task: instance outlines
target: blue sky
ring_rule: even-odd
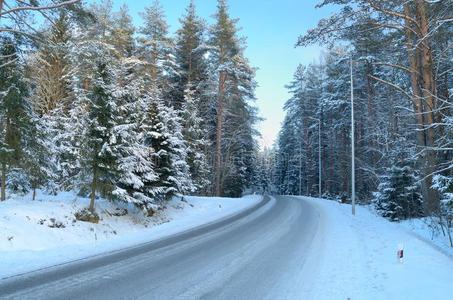
[[[329,9],[314,9],[319,0],[230,0],[229,4],[232,17],[240,19],[239,25],[242,29],[240,34],[247,37],[248,48],[246,54],[253,66],[259,68],[256,78],[259,85],[256,93],[257,97],[257,104],[261,114],[266,120],[257,126],[262,134],[261,145],[271,146],[278,134],[284,116],[283,105],[289,96],[284,86],[289,83],[296,68],[299,63],[308,64],[318,59],[321,49],[317,47],[303,48],[293,48],[298,36],[317,24],[319,19],[328,15]],[[184,12],[189,0],[160,0],[166,12],[171,32],[177,31],[179,25],[179,18]],[[138,14],[145,7],[151,4],[152,0],[113,0],[116,7],[127,4],[136,24],[139,25],[141,21]],[[203,17],[212,23],[212,17],[216,9],[216,0],[198,0],[196,3],[199,15]]]

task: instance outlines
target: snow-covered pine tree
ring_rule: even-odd
[[[47,44],[41,43],[37,52],[31,58],[29,64],[31,81],[34,87],[32,94],[32,102],[34,111],[41,116],[46,115],[59,106],[61,102],[67,102],[70,94],[70,84],[71,68],[69,58],[69,42],[71,37],[69,25],[69,17],[66,11],[61,10],[59,16],[53,22],[51,27],[45,32],[48,42]]]
[[[113,16],[113,22],[111,32],[111,36],[109,39],[111,44],[114,45],[115,51],[116,51],[115,56],[119,58],[129,58],[136,54],[136,47],[134,35],[135,35],[135,28],[132,22],[132,19],[129,13],[129,10],[126,4],[123,4],[118,12],[115,12]]]
[[[251,104],[254,99],[254,89],[256,85],[254,81],[254,70],[249,64],[244,55],[245,46],[242,39],[238,36],[237,21],[230,17],[226,0],[219,0],[215,17],[215,23],[210,30],[208,58],[208,78],[205,84],[207,88],[205,94],[209,97],[210,101],[206,115],[208,120],[214,120],[206,125],[211,135],[213,148],[212,155],[214,178],[213,194],[222,195],[238,196],[251,181],[253,171],[250,167],[255,153],[254,149],[255,145],[254,141],[255,133],[253,126],[257,120],[255,109]]]
[[[227,94],[228,99],[227,114],[225,117],[225,133],[227,154],[228,162],[225,166],[225,181],[224,185],[225,195],[238,197],[241,196],[242,192],[252,185],[256,170],[255,168],[257,151],[257,144],[255,139],[256,133],[254,127],[255,122],[260,119],[258,118],[256,108],[251,105],[255,99],[255,91],[256,83],[254,79],[255,71],[249,64],[248,60],[241,55],[236,55],[231,66],[230,73],[232,84],[231,89]]]

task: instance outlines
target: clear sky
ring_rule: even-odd
[[[248,48],[246,54],[253,66],[258,68],[256,79],[259,85],[256,94],[260,115],[266,120],[258,125],[258,127],[262,135],[261,145],[271,146],[277,137],[280,126],[284,116],[283,105],[289,96],[284,86],[289,83],[296,68],[299,63],[308,64],[318,59],[320,54],[320,48],[316,47],[304,48],[294,48],[298,36],[317,24],[319,19],[328,15],[329,11],[325,9],[314,9],[319,0],[228,0],[232,17],[240,19],[239,24],[241,30],[240,34],[247,37]],[[166,12],[171,32],[176,31],[179,27],[179,18],[184,12],[189,0],[160,0]],[[141,21],[138,14],[145,7],[151,4],[152,0],[113,0],[116,7],[126,3],[129,7],[135,23],[139,25]],[[212,17],[216,9],[216,0],[198,0],[196,3],[199,15],[212,24]]]

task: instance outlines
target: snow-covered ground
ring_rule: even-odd
[[[301,278],[301,299],[452,299],[452,291],[453,261],[451,256],[440,251],[430,243],[421,239],[400,224],[390,222],[378,216],[366,207],[358,207],[356,216],[351,216],[351,205],[341,205],[337,202],[317,199],[308,199],[309,203],[314,206],[319,213],[319,226],[309,251]],[[404,259],[403,263],[398,262],[396,254],[400,244],[404,245]]]
[[[402,221],[400,224],[418,237],[434,245],[441,251],[453,257],[453,247],[451,247],[449,238],[447,232],[443,233],[440,227],[437,222],[437,220],[433,220],[429,218],[417,218],[419,219],[414,219]],[[451,234],[453,236],[453,230],[452,232],[450,228]]]
[[[146,218],[138,211],[131,207],[125,206],[129,213],[124,216],[114,216],[115,208],[111,203],[105,200],[97,200],[96,209],[102,220],[97,224],[75,221],[74,212],[88,206],[88,199],[78,197],[72,193],[62,193],[56,196],[39,195],[35,201],[31,201],[29,195],[25,197],[13,197],[4,202],[0,202],[0,278],[6,277],[54,265],[123,248],[158,239],[233,215],[256,204],[261,200],[261,196],[249,196],[239,199],[221,198],[185,197],[183,201],[176,197],[168,204],[166,209],[159,212],[151,218]]]

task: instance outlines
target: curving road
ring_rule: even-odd
[[[265,201],[256,207],[233,217],[201,228],[162,240],[109,254],[0,281],[0,299],[7,299],[253,299],[297,299],[299,287],[295,284],[304,267],[305,254],[317,230],[320,217],[315,209],[309,203],[297,198],[279,196]]]

